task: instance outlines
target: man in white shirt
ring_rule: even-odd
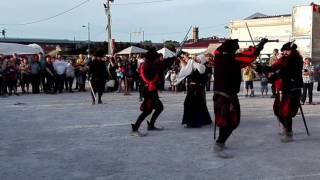
[[[311,62],[311,58],[305,58],[303,67],[302,71],[303,83],[303,93],[301,99],[302,104],[304,104],[306,100],[307,91],[308,91],[309,103],[309,104],[313,104],[312,101],[312,96],[314,77],[314,67]]]
[[[56,60],[53,64],[54,69],[57,75],[56,76],[56,82],[54,92],[56,93],[59,89],[59,93],[62,93],[64,87],[65,75],[67,66],[67,62],[66,62],[64,57],[58,56]]]

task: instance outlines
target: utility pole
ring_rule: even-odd
[[[143,28],[138,28],[140,29],[133,32],[131,33],[134,35],[139,35],[140,37],[138,38],[142,38],[142,42],[144,42],[145,37],[144,39],[144,30],[141,29]]]
[[[2,29],[2,31],[1,32],[4,39],[6,38],[6,29]]]
[[[143,36],[142,34],[143,38],[143,43],[144,41],[144,31],[142,31]]]
[[[107,33],[108,49],[108,55],[112,55],[113,53],[112,41],[111,30],[111,14],[110,3],[114,2],[114,0],[106,0],[108,1],[104,4],[105,12],[107,16],[107,24],[108,22],[107,27],[108,33]]]

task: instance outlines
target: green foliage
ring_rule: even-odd
[[[176,46],[177,48],[180,44],[176,41],[169,40],[164,42],[164,46],[168,49],[174,52],[176,51]]]

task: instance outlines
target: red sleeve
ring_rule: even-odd
[[[277,61],[273,63],[271,67],[271,71],[274,71],[272,72],[276,71],[281,68],[285,66],[285,63],[283,62],[286,62],[280,59],[277,60]]]
[[[245,66],[251,64],[255,59],[256,61],[257,56],[259,55],[260,51],[259,51],[254,47],[250,47],[252,48],[247,49],[244,51],[240,53],[237,53],[235,56],[235,60],[244,65]]]

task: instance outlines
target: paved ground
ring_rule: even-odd
[[[206,179],[249,180],[253,179],[270,180],[287,179],[302,180],[320,180],[320,118],[319,105],[303,105],[311,135],[307,137],[299,114],[294,120],[294,142],[289,144],[281,144],[278,135],[278,124],[272,112],[272,99],[264,97],[246,98],[241,95],[240,100],[242,108],[242,118],[240,126],[231,137],[227,144],[231,152],[236,156],[232,159],[226,160],[216,157],[212,150],[213,144],[213,127],[204,127],[200,129],[185,129],[180,125],[183,109],[184,93],[174,94],[166,92],[160,95],[165,106],[165,110],[158,119],[158,125],[164,126],[167,130],[160,132],[149,132],[149,136],[140,138],[130,136],[130,123],[134,122],[139,113],[136,93],[130,96],[110,93],[103,97],[105,104],[92,106],[89,101],[89,93],[81,93],[54,95],[35,95],[15,96],[7,98],[0,98],[0,180],[36,180],[40,179],[91,180],[107,180],[111,179],[122,180],[167,180]],[[212,115],[212,92],[207,95],[209,109]],[[320,102],[320,94],[315,93],[315,102]],[[145,121],[141,129],[145,132],[146,126]]]

